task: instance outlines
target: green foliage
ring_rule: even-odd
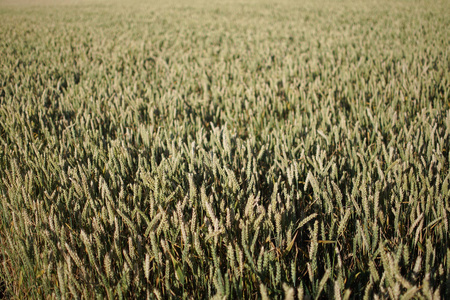
[[[127,4],[92,1],[25,5],[0,5],[0,227],[1,279],[7,296],[13,298],[192,298],[197,299],[302,298],[450,298],[449,204],[450,86],[450,9],[447,3],[399,1],[279,2],[275,5],[265,1],[171,1]]]

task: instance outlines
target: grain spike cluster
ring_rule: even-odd
[[[268,1],[172,1],[150,5],[138,0],[125,5],[113,1],[107,5],[88,0],[77,3],[20,6],[0,3],[0,258],[0,276],[3,293],[10,298],[102,298],[285,299],[354,298],[377,299],[450,298],[449,201],[450,122],[449,7],[445,2],[408,2],[332,1],[297,3],[285,0],[274,6]]]

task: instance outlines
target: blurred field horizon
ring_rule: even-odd
[[[450,3],[446,1],[280,1],[250,0],[209,1],[27,0],[0,0],[0,293],[4,298],[87,299],[99,298],[116,299],[441,299],[450,298],[449,202],[450,160]]]

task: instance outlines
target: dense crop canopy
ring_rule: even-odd
[[[0,2],[0,275],[4,296],[47,298],[219,298],[238,299],[261,298],[373,298],[450,297],[449,215],[450,211],[450,55],[450,5],[445,1],[276,1],[142,1],[62,1]]]

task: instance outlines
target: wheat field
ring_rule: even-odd
[[[449,1],[360,1],[174,0],[160,1],[40,0],[0,1],[0,290],[4,298],[69,299],[422,299],[450,298],[450,251],[449,247],[450,179],[450,5]]]

